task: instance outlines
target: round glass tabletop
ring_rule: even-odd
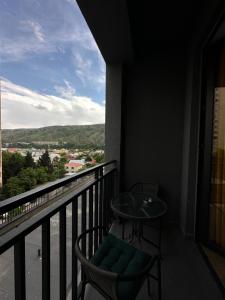
[[[123,218],[130,219],[134,220],[134,219],[142,221],[158,218],[162,216],[166,213],[167,209],[167,204],[156,196],[151,196],[146,193],[134,193],[128,192],[126,193],[122,193],[116,198],[111,202],[111,207],[114,212],[119,216]]]

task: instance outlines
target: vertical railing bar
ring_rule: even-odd
[[[99,202],[99,225],[102,226],[103,224],[103,197],[104,199],[103,195],[104,191],[103,193],[103,176],[102,178],[103,172],[103,168],[101,168],[100,171],[100,185]],[[103,242],[102,241],[102,230],[100,230],[99,233],[99,243]]]
[[[98,226],[98,183],[99,182],[95,183],[95,202],[94,207],[95,205],[94,212],[94,225],[95,227]],[[98,233],[96,230],[94,233],[94,251],[95,253],[98,247]]]
[[[110,200],[111,202],[114,197],[114,173],[113,171],[110,175],[109,188],[109,189]],[[111,225],[112,221],[112,211],[110,208],[109,213],[109,225]]]
[[[81,229],[82,234],[86,229],[86,218],[87,202],[87,196],[86,191],[82,193],[81,200],[82,201],[81,208],[82,212]],[[86,243],[87,242],[86,237],[84,237],[81,242],[81,250],[84,256],[86,257],[87,252],[85,251],[87,250]],[[81,277],[83,281],[84,279],[84,273],[82,270]]]
[[[105,210],[104,214],[105,218],[105,225],[107,228],[108,230],[109,223],[110,207],[110,200],[111,202],[110,193],[110,184],[109,186],[111,174],[110,174],[105,177],[105,187],[104,189],[105,193],[104,191],[105,196],[104,198],[105,206]]]
[[[104,236],[106,234],[107,218],[108,211],[107,210],[107,203],[108,199],[107,188],[107,177],[106,175],[103,179],[103,190],[102,203],[102,207],[103,213],[102,211],[103,225],[104,229],[103,232]]]
[[[78,293],[77,284],[78,269],[77,266],[77,258],[75,254],[75,245],[78,233],[78,197],[75,197],[75,198],[72,203],[72,300],[76,300],[77,298],[77,291]]]
[[[59,240],[60,256],[60,300],[65,300],[66,298],[66,274],[67,276],[66,269],[66,207],[64,207],[60,212],[60,218],[59,227],[60,225],[59,232],[60,236]]]
[[[49,300],[50,298],[50,219],[49,219],[44,223],[42,225],[42,300]]]
[[[25,300],[26,298],[26,282],[25,263],[25,239],[23,236],[14,246],[14,271],[15,291],[15,300]]]
[[[89,228],[92,228],[93,226],[93,186],[91,186],[89,190]],[[88,256],[89,254],[89,260],[92,256],[93,252],[93,233],[90,233],[89,236],[89,251]]]

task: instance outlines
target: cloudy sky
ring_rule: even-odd
[[[89,30],[75,0],[0,0],[0,70],[2,97],[2,128],[22,128],[39,127],[55,125],[68,125],[104,123],[105,105],[105,63]]]

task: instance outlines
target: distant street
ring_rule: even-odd
[[[41,249],[41,227],[39,227],[26,237],[26,282],[27,300],[41,300],[41,273],[42,269],[41,265],[41,257],[38,256],[38,249]],[[57,214],[51,218],[51,299],[58,300],[59,298],[59,215]],[[14,300],[14,270],[13,247],[0,256],[0,299]],[[67,279],[68,295],[71,288],[71,265],[72,249],[72,209],[70,204],[67,208]],[[81,229],[80,223],[81,211],[81,200],[79,197],[78,202],[78,233]],[[69,300],[71,299],[71,292],[68,299]]]

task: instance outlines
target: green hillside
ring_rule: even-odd
[[[104,146],[105,138],[105,124],[97,124],[95,125],[83,125],[61,126],[54,126],[38,128],[24,129],[6,129],[2,130],[2,134],[3,144],[8,143],[12,144],[19,143],[30,143],[53,142],[57,142],[61,144],[66,143],[75,145],[79,147],[85,145]]]

